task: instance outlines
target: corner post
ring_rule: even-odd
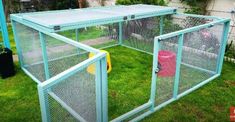
[[[23,61],[22,50],[20,46],[19,40],[18,33],[16,29],[17,29],[16,26],[16,22],[13,20],[11,20],[13,33],[15,42],[16,44],[17,51],[19,62],[21,67],[24,67]]]
[[[50,78],[49,69],[48,63],[48,59],[46,47],[44,34],[41,32],[39,32],[40,40],[42,51],[43,58],[44,68],[46,79],[46,80]]]
[[[157,65],[158,67],[158,59],[159,43],[159,39],[157,38],[155,38],[154,41],[153,60],[152,76],[151,86],[150,101],[152,104],[151,111],[154,111],[155,103],[156,92],[157,76],[156,72],[154,72],[158,69]]]
[[[95,75],[94,73],[95,77],[95,81],[96,97],[96,114],[97,120],[95,121],[100,122],[102,122],[102,75],[101,64],[101,60],[97,61],[94,65],[95,65]]]
[[[164,21],[164,17],[162,16],[160,16],[160,35],[164,34],[163,33]]]
[[[184,38],[184,34],[180,34],[179,36],[178,43],[178,46],[179,44],[177,53],[176,66],[175,78],[174,82],[173,95],[173,99],[174,97],[176,100],[178,93],[179,86],[180,74],[180,70],[182,55],[182,51]]]
[[[101,73],[102,71],[101,78],[102,81],[101,82],[102,84],[101,83],[102,93],[102,109],[103,117],[102,122],[108,122],[108,89],[107,74],[107,60],[106,55],[105,57],[101,59]]]
[[[223,35],[221,41],[221,46],[219,52],[217,63],[217,67],[216,70],[217,74],[221,74],[223,62],[225,53],[226,46],[228,38],[228,36],[230,25],[230,21],[226,21],[224,24],[223,31]]]
[[[76,39],[77,43],[79,40],[79,30],[77,29],[75,29]]]
[[[119,38],[118,37],[119,41],[119,45],[122,45],[123,37],[123,30],[122,32],[123,26],[123,22],[119,22],[119,34],[118,32]]]
[[[42,122],[50,122],[49,105],[48,107],[49,100],[48,102],[48,94],[42,89],[44,88],[40,86],[40,84],[36,87],[38,87],[38,91],[39,99],[40,106],[42,119]]]

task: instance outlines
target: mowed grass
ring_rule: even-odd
[[[112,70],[109,75],[108,73],[109,100],[109,115],[110,119],[113,119],[147,102],[148,102],[150,94],[151,79],[152,63],[152,56],[147,54],[132,50],[124,47],[118,46],[119,47],[115,47],[106,49],[111,55]]]
[[[216,121],[220,122],[225,121],[229,121],[229,109],[231,106],[235,106],[235,64],[225,62],[223,66],[223,71],[221,76],[201,88],[186,96],[176,101],[165,107],[143,120],[147,122],[164,121],[162,122],[169,121]],[[118,116],[133,109],[134,108],[148,101],[150,91],[149,90],[150,86],[151,74],[152,56],[123,47],[115,47],[107,49],[111,54],[113,70],[108,76],[109,94],[109,115],[110,119]],[[0,112],[0,122],[6,122],[16,121],[19,122],[34,122],[41,121],[41,116],[38,99],[36,83],[30,79],[16,64],[17,73],[15,76],[7,79],[0,79],[0,103],[1,107]]]

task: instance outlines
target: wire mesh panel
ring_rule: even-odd
[[[87,59],[88,59],[89,52],[88,52],[77,47],[51,37],[46,35],[43,35],[46,37],[44,37],[46,45],[46,50],[48,61],[48,65],[50,77],[52,77],[70,68],[70,67],[74,66]]]
[[[180,77],[180,93],[198,84],[199,83],[204,81],[216,74],[216,73],[218,66],[217,66],[219,59],[219,55],[221,47],[221,42],[223,31],[223,25],[215,25],[214,27],[202,29],[198,31],[192,32],[185,34],[184,39],[182,58]]]
[[[156,94],[156,101],[155,105],[158,105],[165,102],[173,97],[173,90],[175,81],[176,65],[176,61],[178,57],[177,58],[178,47],[174,46],[174,45],[178,44],[178,41],[179,37],[177,36],[161,40],[159,44],[160,48],[159,52],[158,53],[158,65],[159,71],[157,74],[157,82],[156,89],[157,87]]]
[[[64,121],[83,121],[94,122],[97,120],[96,99],[97,101],[96,90],[96,75],[95,71],[91,73],[90,68],[93,68],[94,71],[96,65],[92,64],[76,73],[53,86],[49,89],[47,93],[49,96],[48,104],[50,112],[50,119],[55,122],[59,121],[63,122]]]
[[[48,98],[48,103],[50,107],[49,109],[50,113],[51,114],[47,116],[51,116],[50,117],[51,122],[77,122],[78,120],[72,115],[59,103],[52,97],[50,95]],[[55,97],[54,93],[50,92],[49,95],[50,93],[53,97],[54,94]]]
[[[20,17],[22,17],[29,22],[34,23],[36,23],[47,28],[52,28],[55,26],[67,27],[71,27],[74,28],[74,26],[81,25],[83,26],[87,24],[92,24],[90,23],[95,22],[99,23],[100,22],[120,20],[125,16],[134,15],[143,16],[155,13],[159,13],[163,14],[168,13],[174,13],[175,8],[162,6],[148,5],[130,5],[128,6],[116,6],[99,8],[79,9],[62,10],[50,12],[40,12],[32,13],[20,14]]]
[[[31,74],[37,78],[38,80],[43,81],[45,80],[45,74],[44,70],[42,54],[42,50],[39,37],[39,32],[22,24],[16,22],[15,25],[15,30],[17,34],[20,49],[18,49],[20,54],[19,56],[22,56],[22,61],[21,61],[24,68],[28,70]]]
[[[113,45],[118,44],[118,35],[119,29],[118,24],[114,23],[113,24],[109,24],[97,26],[88,27],[84,28],[76,29],[77,30],[72,30],[60,32],[58,33],[74,40],[90,46],[97,48],[103,48],[108,46],[112,46]]]
[[[16,23],[16,29],[19,42],[20,50],[22,57],[22,59],[23,67],[27,70],[36,78],[40,81],[42,82],[46,80],[47,80],[45,71],[49,74],[49,78],[54,76],[83,61],[89,58],[88,56],[89,54],[88,52],[77,47],[54,38],[43,33],[41,38],[39,32],[33,29],[18,23]],[[45,56],[43,59],[43,51],[42,46],[45,46],[46,51],[45,52]],[[48,65],[48,71],[47,69],[45,70],[45,65]],[[46,56],[47,59],[45,61],[43,60]]]
[[[121,43],[125,46],[131,47],[140,50],[145,51],[151,53],[153,53],[153,43],[154,37],[160,35],[160,17],[150,17],[152,18],[147,18],[135,20],[129,21],[123,23],[123,38],[122,36],[123,43]]]
[[[166,15],[168,16],[164,16],[163,29],[164,27],[163,32],[163,34],[165,34],[181,30],[189,28],[194,27],[208,23],[214,21],[214,19],[203,18],[195,17],[184,15]]]

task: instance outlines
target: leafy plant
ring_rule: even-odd
[[[209,1],[210,0],[182,0],[180,1],[190,6],[191,8],[186,10],[186,13],[197,14],[205,14],[206,12],[206,8]]]
[[[166,5],[166,2],[163,0],[117,0],[116,3],[117,4],[125,5],[138,4],[146,4],[161,5]]]
[[[2,54],[7,53],[3,45],[0,44],[0,54]]]

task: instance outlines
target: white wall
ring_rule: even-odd
[[[230,37],[229,41],[234,40],[235,40],[235,26],[234,28],[235,24],[234,20],[235,18],[235,14],[231,14],[231,11],[234,10],[235,10],[235,0],[211,0],[208,5],[207,8],[208,15],[218,16],[221,17],[226,18],[230,18],[232,20],[230,26],[231,24],[230,31]]]
[[[87,0],[87,2],[88,2],[90,7],[102,6],[101,5],[101,0]],[[115,5],[115,1],[117,0],[105,0],[105,5],[108,6]]]

